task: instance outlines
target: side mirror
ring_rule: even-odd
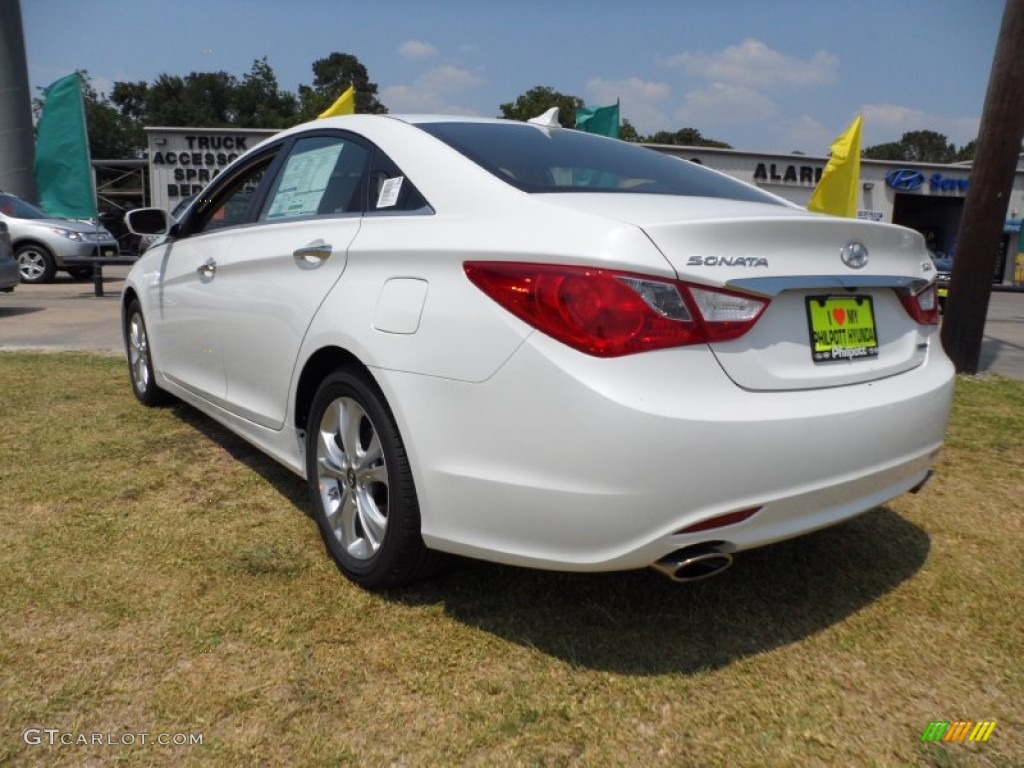
[[[176,223],[169,213],[159,208],[142,208],[129,211],[125,216],[125,224],[129,232],[138,235],[160,235],[169,234],[172,228]]]

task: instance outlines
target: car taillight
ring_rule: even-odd
[[[918,323],[924,325],[938,325],[939,311],[936,283],[932,283],[917,294],[905,293],[900,295],[900,299],[908,314]]]
[[[734,339],[744,334],[756,323],[768,302],[761,298],[637,274],[597,268],[510,262],[465,262],[464,267],[467,277],[486,294],[511,313],[546,334],[580,351],[599,357],[612,357],[670,347]]]

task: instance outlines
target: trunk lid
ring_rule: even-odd
[[[897,226],[814,214],[791,206],[651,195],[592,195],[546,195],[556,204],[627,221],[641,227],[673,267],[681,280],[768,297],[772,301],[754,328],[738,340],[709,345],[725,372],[737,385],[750,390],[776,391],[833,387],[875,380],[915,368],[925,361],[930,345],[937,342],[936,327],[919,325],[903,307],[899,295],[920,290],[934,279],[935,271],[919,233]],[[844,262],[841,252],[853,242],[867,249],[867,263],[857,269]],[[814,355],[815,339],[820,353]]]

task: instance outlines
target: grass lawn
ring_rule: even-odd
[[[946,448],[931,485],[842,526],[743,555],[720,577],[692,585],[675,585],[650,571],[597,575],[557,574],[466,561],[428,585],[370,594],[345,582],[326,555],[310,518],[303,482],[189,407],[146,410],[133,401],[123,360],[91,355],[2,353],[0,362],[0,765],[268,765],[1011,766],[1024,764],[1024,525],[1024,385],[1001,377],[961,378]],[[922,744],[921,735],[932,720],[997,720],[986,743]],[[202,743],[186,746],[153,744],[160,734],[201,735]],[[58,729],[51,737],[24,732],[29,729]]]

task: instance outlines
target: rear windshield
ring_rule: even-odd
[[[526,192],[614,192],[711,197],[753,202],[781,204],[777,199],[739,181],[714,173],[683,159],[625,142],[562,128],[551,129],[520,123],[481,123],[442,122],[418,124],[419,128],[441,140],[499,178]]]

